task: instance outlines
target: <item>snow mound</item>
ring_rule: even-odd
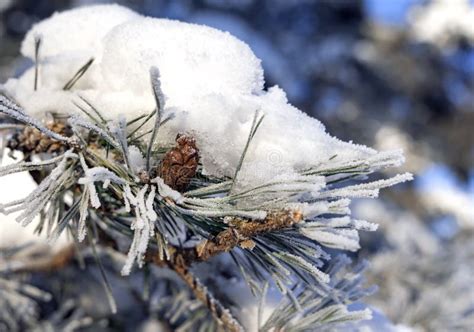
[[[78,96],[84,97],[109,119],[117,119],[122,113],[129,120],[156,108],[150,81],[149,67],[156,66],[160,71],[161,87],[166,98],[165,117],[173,113],[174,118],[160,129],[158,140],[172,145],[177,133],[188,133],[196,138],[205,172],[217,176],[233,176],[249,135],[256,111],[266,115],[248,150],[239,178],[240,185],[267,181],[277,176],[295,177],[295,171],[317,166],[329,161],[335,164],[373,156],[377,152],[366,147],[343,142],[327,134],[323,125],[317,120],[308,116],[288,103],[285,92],[277,86],[264,91],[263,70],[259,60],[246,44],[228,33],[204,26],[163,19],[146,18],[118,6],[92,6],[57,14],[35,26],[27,35],[23,44],[23,54],[32,57],[34,34],[41,33],[43,40],[42,55],[51,57],[46,61],[42,61],[40,68],[40,84],[37,91],[33,91],[34,69],[28,71],[18,79],[10,79],[2,88],[31,114],[40,117],[50,111],[69,113],[79,112],[74,103],[85,104]],[[88,71],[77,83],[71,91],[63,91],[64,85],[82,63],[76,61],[78,53],[87,54],[96,59]]]
[[[142,18],[121,25],[111,30],[103,42],[104,50],[101,67],[105,85],[116,91],[130,90],[137,94],[150,91],[149,73],[150,67],[155,66],[160,69],[163,89],[170,100],[187,99],[192,96],[213,93],[233,94],[238,93],[248,94],[261,91],[263,87],[263,71],[257,58],[246,44],[229,34],[206,26],[198,25],[163,19]]]

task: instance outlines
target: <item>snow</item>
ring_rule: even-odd
[[[416,39],[433,43],[442,46],[448,45],[452,37],[463,36],[472,43],[474,43],[474,7],[471,0],[437,0],[431,2],[424,7],[422,6],[415,7],[411,12],[409,17],[412,33]]]
[[[162,113],[164,117],[174,114],[174,118],[161,127],[156,141],[172,146],[177,133],[188,133],[196,138],[204,173],[216,176],[230,176],[234,175],[249,134],[256,110],[266,115],[251,144],[240,173],[236,190],[270,181],[276,174],[292,176],[297,171],[329,162],[341,164],[377,156],[376,151],[366,147],[343,142],[327,134],[322,124],[288,103],[285,92],[277,86],[264,90],[263,71],[260,61],[246,44],[228,33],[204,26],[163,19],[142,17],[122,7],[105,5],[81,8],[58,14],[36,25],[28,34],[23,44],[23,54],[32,57],[33,36],[41,32],[44,42],[42,53],[48,59],[40,65],[42,81],[37,91],[33,91],[34,70],[30,69],[18,79],[10,79],[3,87],[28,113],[41,118],[48,112],[53,110],[68,113],[79,112],[73,102],[79,102],[79,96],[84,97],[109,119],[115,119],[122,113],[128,121],[156,109],[150,78],[150,68],[159,68],[161,88],[166,98],[166,106]],[[88,71],[70,91],[62,91],[63,85],[89,57],[97,59]],[[81,29],[70,22],[83,22],[93,26]],[[153,121],[149,121],[141,132],[150,130]],[[88,55],[77,62],[77,54]]]
[[[139,148],[135,146],[130,146],[128,151],[129,153],[129,160],[132,170],[135,174],[136,174],[140,173],[138,172],[145,169],[145,166],[146,162],[144,157]]]
[[[141,18],[119,26],[111,31],[105,38],[103,42],[104,51],[102,62],[102,71],[104,78],[104,83],[116,91],[132,89],[137,94],[150,91],[149,73],[150,67],[154,66],[158,67],[161,73],[163,90],[171,101],[186,96],[187,105],[191,96],[213,93],[249,93],[262,91],[263,83],[263,72],[260,66],[260,62],[252,52],[248,46],[231,35],[209,27],[162,19]],[[121,75],[124,71],[128,75]]]
[[[101,47],[101,39],[114,27],[125,22],[139,17],[138,14],[124,7],[117,5],[96,5],[98,6],[83,7],[59,13],[54,14],[49,18],[40,22],[32,27],[25,37],[21,47],[21,52],[24,56],[34,59],[35,55],[35,37],[42,37],[40,54],[42,58],[63,57],[83,57],[83,60],[88,60],[88,57],[94,56],[97,49]],[[67,25],[67,29],[63,28]]]
[[[179,203],[183,201],[183,199],[182,195],[178,192],[172,189],[172,188],[165,184],[163,179],[159,177],[154,178],[156,179],[151,180],[151,182],[156,183],[158,187],[158,191],[161,196],[170,198],[175,202]]]

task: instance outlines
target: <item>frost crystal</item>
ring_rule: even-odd
[[[70,169],[67,169],[67,164],[70,159],[77,158],[77,156],[70,151],[67,151],[62,157],[58,164],[44,180],[40,183],[36,189],[29,194],[26,198],[5,204],[0,204],[0,212],[7,214],[19,211],[23,211],[20,215],[16,217],[16,220],[24,226],[28,225],[35,218],[51,199],[55,197],[59,192],[70,174]]]
[[[95,187],[95,182],[104,182],[104,187],[108,182],[112,182],[123,185],[126,182],[120,178],[109,170],[103,167],[88,168],[86,164],[82,155],[80,155],[82,167],[86,176],[78,179],[78,183],[87,186],[88,197],[89,195],[91,204],[94,208],[99,208],[101,205],[100,200]]]
[[[151,181],[159,186],[158,187],[158,191],[162,197],[167,197],[171,198],[174,202],[180,203],[184,200],[183,199],[182,195],[178,192],[174,190],[167,185],[165,184],[163,179],[159,177],[156,178]]]
[[[157,215],[154,210],[153,203],[157,187],[145,185],[135,196],[127,184],[124,191],[124,198],[127,209],[133,208],[135,213],[135,218],[131,224],[131,228],[134,232],[133,239],[127,257],[126,263],[121,272],[122,275],[129,275],[131,271],[132,267],[135,261],[141,267],[143,263],[143,257],[147,249],[149,240],[154,234],[154,223],[157,219]],[[148,192],[148,197],[145,196]]]

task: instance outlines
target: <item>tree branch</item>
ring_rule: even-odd
[[[166,266],[173,270],[181,277],[194,293],[197,299],[207,306],[212,315],[225,331],[243,331],[242,326],[232,317],[231,313],[218,302],[189,270],[190,266],[196,262],[209,260],[212,257],[224,252],[228,252],[237,246],[252,250],[255,244],[251,238],[258,235],[290,227],[303,220],[303,215],[299,212],[287,210],[280,211],[269,213],[263,221],[255,220],[250,221],[236,218],[229,222],[229,227],[210,240],[206,240],[195,248],[189,249],[182,249],[170,246],[168,249],[170,256],[168,260],[163,260],[156,252],[147,254],[146,260],[162,267]]]
[[[282,211],[270,212],[264,220],[248,220],[237,218],[230,220],[228,228],[219,233],[213,238],[204,241],[195,248],[185,249],[169,246],[168,250],[170,255],[168,259],[162,259],[155,250],[149,250],[145,260],[160,267],[167,267],[176,272],[191,289],[196,297],[206,306],[223,330],[233,332],[243,331],[243,327],[239,323],[232,315],[228,309],[224,308],[190,271],[191,265],[197,262],[203,262],[221,253],[230,251],[238,246],[245,249],[253,249],[255,244],[252,239],[255,236],[290,227],[304,219],[299,211],[284,210]],[[74,247],[70,245],[65,247],[53,256],[25,265],[16,272],[49,272],[61,269],[74,259]],[[112,239],[105,234],[100,233],[101,243],[107,243],[107,247],[112,245]]]
[[[243,327],[240,324],[232,315],[229,310],[223,307],[218,300],[216,300],[212,294],[208,290],[190,271],[185,259],[182,255],[175,255],[172,259],[167,262],[168,267],[176,272],[191,289],[198,300],[205,304],[218,324],[226,331],[233,332],[239,332],[244,331]]]

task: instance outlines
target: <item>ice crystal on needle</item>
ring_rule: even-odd
[[[128,255],[126,263],[121,272],[124,276],[130,274],[134,262],[137,261],[139,266],[143,266],[143,257],[147,249],[150,237],[154,235],[154,229],[153,225],[157,218],[158,217],[153,207],[153,203],[156,192],[156,186],[151,186],[150,192],[147,184],[138,193],[136,196],[132,194],[130,188],[126,188],[124,199],[127,201],[125,206],[133,208],[136,216],[131,225],[131,229],[135,232]]]

